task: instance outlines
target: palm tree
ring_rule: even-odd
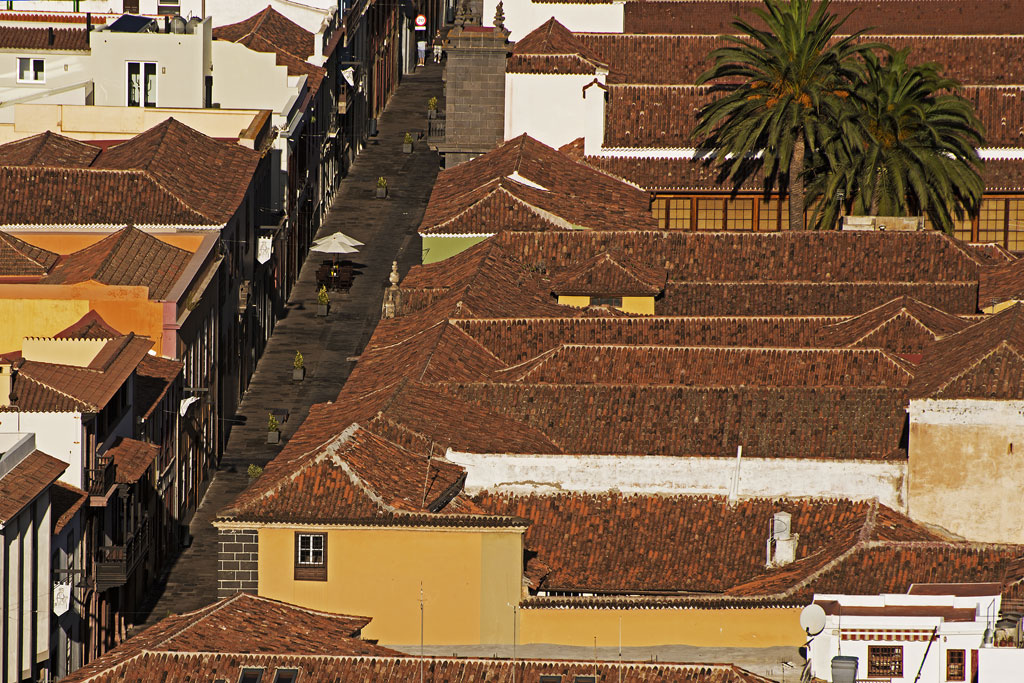
[[[789,192],[789,228],[796,230],[804,228],[805,164],[808,150],[816,152],[820,142],[837,138],[838,127],[850,122],[842,113],[859,71],[857,56],[867,53],[877,45],[858,42],[863,32],[836,39],[836,33],[845,21],[830,13],[828,0],[813,9],[811,0],[764,0],[766,7],[753,10],[766,27],[766,31],[738,18],[733,24],[740,35],[721,37],[730,44],[710,53],[715,65],[697,79],[698,85],[714,81],[713,89],[727,93],[702,108],[693,135],[698,141],[696,158],[719,165],[724,178],[738,184],[755,172],[763,172],[766,193],[777,185]]]
[[[953,219],[977,211],[984,186],[979,170],[982,164],[976,149],[984,145],[982,127],[969,102],[957,94],[959,82],[941,76],[935,63],[909,65],[907,49],[881,56],[866,54],[863,70],[851,101],[857,106],[850,108],[848,134],[825,146],[825,167],[808,189],[812,199],[821,197],[814,221],[820,226],[832,226],[840,204],[830,199],[842,191],[854,215],[927,215],[934,226],[948,233],[953,231]]]

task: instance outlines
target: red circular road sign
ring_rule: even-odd
[[[416,16],[415,21],[415,25],[418,27],[425,27],[426,23],[426,19],[425,15],[421,14]]]

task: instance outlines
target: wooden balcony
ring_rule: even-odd
[[[97,549],[95,567],[96,587],[99,592],[124,585],[131,574],[146,555],[149,543],[148,519],[141,524],[124,545],[112,546],[103,546]]]
[[[437,118],[427,120],[427,132],[426,137],[428,142],[444,142],[446,135],[446,121],[443,112],[438,112]]]
[[[90,494],[90,505],[105,506],[111,492],[116,485],[116,469],[112,457],[104,456],[96,456],[96,467],[86,468],[85,473],[85,490]]]

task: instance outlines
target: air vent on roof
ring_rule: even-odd
[[[795,561],[797,544],[799,535],[791,533],[791,514],[784,511],[774,513],[771,525],[770,534],[767,543],[767,567],[774,567],[786,565]]]
[[[562,683],[562,675],[558,674],[559,675],[541,675],[539,678],[539,683]]]

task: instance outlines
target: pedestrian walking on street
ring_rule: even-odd
[[[425,65],[427,42],[425,39],[421,39],[416,42],[417,48],[418,60],[417,67],[424,67]]]
[[[435,35],[433,42],[433,59],[435,64],[441,62],[442,54],[442,39],[440,30],[438,30]]]

